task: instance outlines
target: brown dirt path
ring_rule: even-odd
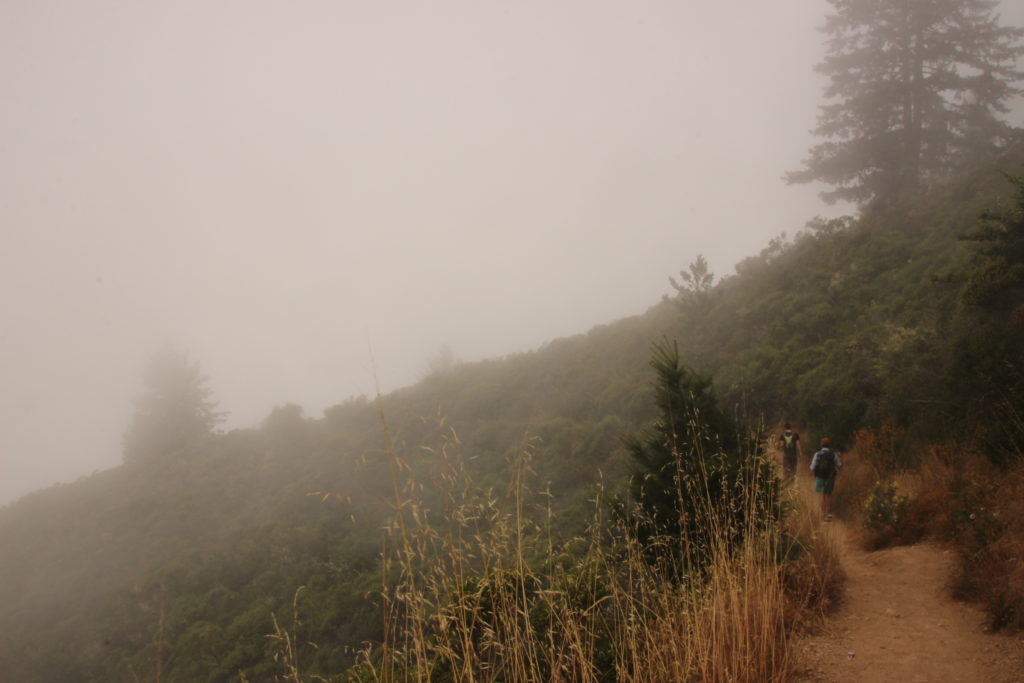
[[[950,599],[946,585],[955,558],[952,553],[929,543],[870,552],[861,551],[851,542],[840,522],[824,525],[825,533],[834,534],[842,552],[843,566],[847,574],[844,603],[817,635],[803,638],[795,645],[796,672],[792,681],[840,683],[1014,683],[1024,681],[1024,635],[985,634],[983,613],[976,607]]]

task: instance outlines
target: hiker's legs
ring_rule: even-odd
[[[824,494],[823,499],[824,511],[827,518],[831,518],[832,504],[833,493],[836,481],[835,474],[834,476],[827,481],[823,491]]]
[[[815,482],[815,491],[821,495],[820,504],[820,510],[823,516],[827,517],[831,515],[832,494],[835,484],[835,478],[827,479],[816,477]]]
[[[795,453],[791,456],[785,455],[783,457],[783,475],[784,481],[788,483],[793,481],[795,478],[797,462]]]

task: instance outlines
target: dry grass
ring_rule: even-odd
[[[979,456],[971,456],[962,471],[955,473],[951,481],[949,497],[946,535],[959,551],[961,561],[953,583],[954,592],[960,598],[980,601],[984,605],[991,628],[1024,629],[1024,499],[1020,496],[1024,486],[1024,462],[1019,462],[1004,471],[995,468]]]
[[[958,553],[961,561],[951,582],[954,594],[960,598],[980,602],[986,610],[991,627],[1024,629],[1024,509],[1024,461],[1001,469],[983,456],[960,444],[941,444],[922,448],[910,458],[887,453],[885,449],[900,441],[891,426],[882,436],[864,429],[859,433],[856,450],[846,456],[835,503],[859,531],[859,541],[865,548],[875,548],[916,542],[925,538],[950,544]],[[870,506],[872,493],[881,486],[891,486],[907,501],[898,515],[894,514],[890,524],[864,529],[865,505]],[[915,462],[915,467],[888,466],[897,463]]]
[[[871,461],[864,457],[858,446],[849,451],[845,451],[841,455],[843,465],[837,479],[832,508],[835,515],[847,521],[852,529],[859,527],[863,520],[863,506],[879,477],[878,471]],[[813,492],[813,478],[808,485],[808,490]]]
[[[788,560],[782,568],[789,600],[787,622],[792,630],[801,632],[819,627],[824,620],[842,601],[845,578],[838,540],[821,521],[817,498],[813,491],[813,478],[803,477],[797,479],[797,485],[788,491],[791,511],[787,518]]]
[[[654,563],[623,520],[607,518],[602,491],[595,492],[593,518],[587,533],[556,545],[550,531],[558,525],[545,495],[529,492],[530,443],[525,440],[511,468],[513,476],[507,492],[479,491],[462,465],[457,436],[451,431],[438,447],[423,450],[430,467],[411,465],[394,456],[396,522],[389,528],[382,598],[387,635],[383,643],[364,652],[350,679],[382,681],[636,681],[768,682],[785,680],[790,664],[790,635],[795,627],[808,623],[807,613],[823,613],[835,602],[841,578],[835,547],[816,534],[813,509],[807,501],[795,505],[787,528],[749,529],[739,550],[717,545],[710,568],[698,574],[670,571]],[[431,511],[412,472],[430,472],[439,490]]]

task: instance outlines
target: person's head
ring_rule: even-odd
[[[784,424],[784,428],[786,431],[790,431],[791,429],[791,424],[787,422],[787,423]]]
[[[829,447],[831,444],[830,439],[827,437],[823,437],[822,439],[821,437],[820,445],[823,447]]]

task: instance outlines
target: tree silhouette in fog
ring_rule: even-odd
[[[684,306],[694,301],[702,301],[706,299],[714,283],[714,274],[709,271],[707,260],[699,253],[694,262],[689,265],[689,272],[680,270],[680,278],[679,282],[674,277],[669,277],[670,284],[676,291],[675,302]]]
[[[947,178],[964,165],[990,159],[1019,133],[999,117],[1008,111],[1007,102],[1021,91],[1013,85],[1024,77],[1015,64],[1024,51],[1020,44],[1024,29],[999,26],[996,0],[829,0],[834,9],[822,29],[828,36],[828,54],[816,70],[830,80],[814,133],[825,140],[812,147],[802,169],[785,175],[788,183],[824,182],[834,188],[821,194],[827,201],[848,200],[864,204],[873,202],[890,203]]]
[[[156,354],[147,367],[143,378],[144,392],[135,402],[135,415],[125,434],[123,457],[126,462],[156,459],[178,452],[197,440],[212,433],[217,424],[223,420],[224,414],[216,410],[217,404],[210,399],[212,392],[206,387],[207,378],[202,375],[198,362],[189,359],[188,354],[167,348]]]

